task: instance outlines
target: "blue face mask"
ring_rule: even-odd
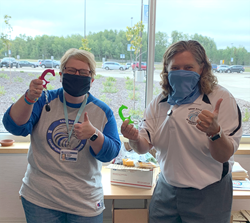
[[[91,77],[76,75],[69,74],[67,73],[63,73],[62,85],[64,90],[70,95],[76,97],[77,97],[87,94],[90,88],[91,78]]]
[[[192,71],[182,70],[177,70],[175,71],[170,71],[168,74],[168,80],[172,90],[168,96],[168,103],[172,105],[178,104],[176,105],[178,105],[191,103],[195,101],[199,96],[200,95],[198,83],[200,79],[200,75],[197,73]]]

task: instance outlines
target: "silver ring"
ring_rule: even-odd
[[[198,124],[199,124],[200,126],[201,122],[200,120]]]

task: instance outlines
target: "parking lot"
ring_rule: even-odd
[[[223,86],[227,89],[232,93],[234,97],[244,100],[249,101],[250,103],[250,72],[245,72],[241,73],[215,73],[218,79],[219,84]],[[118,70],[107,70],[99,68],[96,68],[96,74],[100,74],[100,75],[109,77],[126,78],[126,77],[133,78],[133,71],[130,69],[122,71]],[[40,67],[36,68],[14,68],[10,69],[13,71],[18,71],[33,72],[42,73],[45,69],[44,69]],[[154,73],[154,81],[160,81],[160,70],[155,70]],[[0,68],[6,71],[10,71],[10,70],[9,68]],[[55,69],[56,72],[59,72],[59,69]]]

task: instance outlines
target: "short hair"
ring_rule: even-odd
[[[91,74],[91,76],[93,79],[96,74],[96,62],[93,54],[89,52],[84,50],[80,50],[75,48],[70,48],[72,49],[67,50],[63,56],[60,61],[61,61],[60,70],[62,72],[65,66],[65,65],[70,58],[75,58],[73,59],[79,60],[88,64],[90,68]]]
[[[191,53],[194,57],[198,64],[203,67],[199,83],[199,88],[201,93],[207,94],[211,93],[214,87],[218,82],[217,78],[212,72],[212,67],[206,54],[205,50],[202,45],[198,42],[194,40],[190,40],[186,41],[180,41],[170,45],[166,51],[163,56],[163,69],[161,73],[160,74],[161,79],[160,84],[163,90],[163,94],[166,96],[170,93],[171,89],[171,87],[168,81],[168,72],[167,68],[172,59],[176,54],[181,53],[187,51]]]

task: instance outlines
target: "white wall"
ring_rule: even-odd
[[[27,154],[0,154],[0,212],[0,223],[15,222],[25,222],[25,218],[20,199],[19,198],[19,191],[26,168],[27,164]]]

